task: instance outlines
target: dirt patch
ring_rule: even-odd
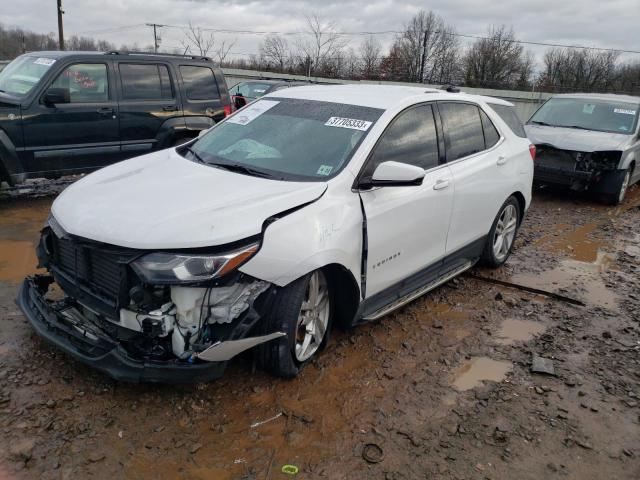
[[[455,388],[460,391],[468,390],[480,385],[485,381],[495,382],[499,382],[503,380],[508,372],[513,368],[511,362],[498,361],[485,357],[477,357],[466,362],[456,373],[456,377],[452,383]]]

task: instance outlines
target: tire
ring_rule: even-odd
[[[624,175],[620,179],[616,187],[616,192],[612,194],[605,194],[601,196],[602,201],[607,204],[613,206],[621,204],[624,200],[630,184],[632,172],[632,168],[627,168]]]
[[[261,321],[259,331],[264,334],[280,331],[287,333],[285,337],[259,345],[256,349],[258,367],[277,377],[292,378],[323,349],[327,341],[332,319],[332,295],[327,276],[322,270],[316,270],[295,281],[279,290],[269,312]],[[314,291],[324,292],[318,302],[319,308],[314,310],[309,303]]]
[[[481,258],[481,262],[486,266],[493,268],[497,268],[504,264],[510,255],[515,241],[521,217],[520,207],[518,201],[514,196],[510,196],[501,207],[493,223],[486,242]],[[499,249],[495,248],[498,246],[498,236],[502,237]],[[506,219],[508,232],[505,232],[504,224]]]

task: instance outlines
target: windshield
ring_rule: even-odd
[[[578,128],[605,132],[631,134],[635,131],[639,108],[638,104],[623,102],[616,102],[584,98],[552,98],[541,107],[532,117],[529,122],[554,126]]]
[[[344,166],[383,111],[379,109],[334,103],[295,99],[268,98],[256,101],[240,110],[214,128],[191,145],[189,155],[195,160],[228,168],[232,166],[243,173],[253,174],[286,180],[323,180],[334,175]]]
[[[0,73],[0,91],[20,97],[27,95],[37,84],[51,66],[55,63],[55,59],[44,57],[26,56],[22,56],[17,58],[3,69]]]

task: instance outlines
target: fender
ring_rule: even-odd
[[[2,130],[0,130],[0,180],[6,180],[10,186],[13,186],[21,181],[24,174],[24,170],[20,161],[16,153],[15,146],[6,133]]]
[[[257,254],[238,270],[244,273],[280,286],[284,286],[310,272],[328,265],[338,265],[344,268],[356,279],[360,279],[362,248],[362,212],[358,195],[347,189],[349,193],[345,198],[342,182],[329,186],[325,194],[316,201],[273,222],[264,231],[262,245]],[[358,287],[360,282],[353,281]]]
[[[184,117],[172,117],[174,118],[167,119],[161,126],[156,136],[157,144],[157,149],[164,149],[173,146],[173,140],[176,135],[180,135],[187,131],[187,128]]]

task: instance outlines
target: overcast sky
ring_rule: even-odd
[[[152,44],[152,30],[142,24],[152,22],[180,26],[191,23],[206,28],[293,32],[304,31],[305,15],[315,13],[328,20],[336,22],[340,29],[347,31],[375,31],[398,30],[421,8],[434,10],[462,34],[483,35],[490,25],[511,24],[520,40],[583,45],[640,51],[640,0],[438,0],[425,1],[359,0],[254,0],[250,1],[184,0],[63,0],[65,35],[79,34],[107,40],[117,45],[137,43],[140,47]],[[4,0],[0,13],[0,22],[8,27],[18,27],[44,33],[57,31],[55,0]],[[216,40],[237,40],[232,52],[237,55],[255,53],[263,36],[232,33],[217,33]],[[180,47],[184,32],[178,28],[161,28],[162,48]],[[392,41],[393,35],[379,35],[379,39],[387,46]],[[351,44],[356,48],[363,37],[350,36]],[[539,56],[544,49],[526,46]],[[640,59],[640,55],[625,55],[629,59]],[[287,36],[291,44],[295,42],[295,36]],[[464,46],[469,40],[462,40]]]

